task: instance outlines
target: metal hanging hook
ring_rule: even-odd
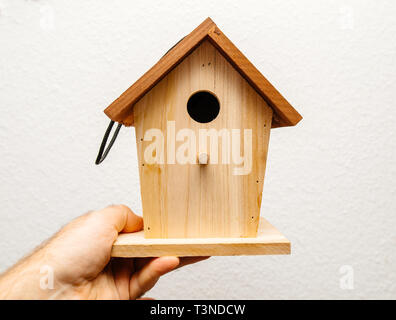
[[[98,165],[102,162],[104,161],[113,145],[122,126],[122,124],[118,122],[118,125],[106,149],[105,149],[107,141],[113,126],[115,122],[111,120],[103,138],[102,142],[100,146],[99,152],[96,159],[95,164]]]
[[[116,128],[112,138],[109,143],[109,144],[105,151],[105,149],[107,141],[111,131],[114,124],[114,120],[111,120],[103,138],[99,151],[98,155],[96,159],[95,164],[98,165],[102,162],[104,161],[113,145],[121,128],[122,124],[118,122],[118,124],[117,128]],[[184,37],[181,39],[164,54],[164,56],[174,47],[180,42],[184,39]]]

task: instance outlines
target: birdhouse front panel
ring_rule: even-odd
[[[257,233],[271,124],[273,112],[264,99],[208,40],[204,40],[185,58],[141,98],[133,107],[133,119],[136,132],[143,213],[145,238],[196,238],[219,237],[255,237]]]

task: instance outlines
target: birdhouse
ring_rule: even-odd
[[[138,235],[121,235],[115,244],[113,250],[113,256],[129,256],[128,250],[135,249],[131,255],[136,256],[138,247],[142,256],[170,254],[185,255],[290,253],[290,244],[285,237],[265,220],[259,218],[270,134],[271,128],[294,126],[303,118],[209,18],[176,44],[149,70],[106,109],[105,114],[114,122],[119,123],[116,134],[122,125],[135,127],[144,224],[144,231]]]

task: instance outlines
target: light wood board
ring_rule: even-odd
[[[291,253],[291,246],[290,241],[264,218],[260,218],[260,223],[257,237],[253,238],[219,238],[157,239],[146,239],[143,232],[124,234],[119,235],[113,246],[111,254],[112,257],[147,257],[170,256],[222,256],[245,255],[283,255]]]
[[[229,63],[209,41],[204,41],[197,48],[142,98],[134,107],[134,112],[145,234],[146,238],[249,237],[256,237],[259,219],[272,115],[272,110],[263,99]],[[171,142],[175,139],[168,129],[168,121],[174,121],[176,133],[186,128],[194,132],[196,138],[201,130],[215,130],[219,133],[225,131],[230,138],[232,129],[241,133],[239,138],[241,154],[247,155],[244,145],[245,130],[251,131],[251,162],[251,171],[240,175],[235,175],[234,170],[239,166],[230,161],[223,163],[223,148],[228,149],[231,160],[231,147],[238,139],[231,140],[229,146],[220,136],[217,147],[218,161],[212,161],[216,152],[212,152],[212,143],[207,139],[210,163],[204,166],[189,163],[181,164],[175,161],[174,155],[175,150],[169,152],[168,138]],[[192,120],[187,111],[187,102],[193,93],[201,90],[212,92],[218,98],[220,105],[220,112],[214,120],[208,123],[200,123]],[[146,133],[153,128],[158,128],[163,134],[164,154],[162,164],[146,162],[144,154],[151,142],[144,139]],[[186,141],[177,141],[176,149]],[[192,153],[194,160],[198,155]],[[197,143],[197,152],[201,146]]]

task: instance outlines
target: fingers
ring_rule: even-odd
[[[195,257],[179,257],[180,262],[178,266],[177,265],[177,269],[187,265],[192,264],[205,260],[209,258],[209,256],[201,256],[197,257],[193,256]],[[153,258],[135,258],[134,264],[136,272],[137,271],[143,268],[146,264],[150,262]]]
[[[136,258],[134,259],[134,263],[135,271],[137,271],[141,269],[151,261],[156,258],[152,257],[144,257],[142,258]]]
[[[207,259],[211,257],[208,256],[205,256],[201,257],[180,257],[180,262],[177,268],[180,268],[187,265],[196,263]]]
[[[135,270],[136,272],[133,276],[130,283],[130,293],[131,299],[135,299],[141,296],[146,292],[152,288],[158,280],[160,276],[177,268],[198,262],[204,260],[208,259],[210,257],[183,257],[179,258],[173,257],[163,257],[159,258],[135,258]],[[172,264],[178,261],[178,263],[174,265]]]
[[[135,299],[140,297],[154,286],[161,276],[173,270],[178,266],[180,261],[177,257],[159,257],[161,258],[156,258],[147,263],[144,267],[133,275],[130,281],[130,298]]]
[[[119,296],[120,300],[129,300],[129,286],[130,278],[134,270],[134,266],[133,259],[119,258],[114,258],[111,262],[112,272],[114,280]]]
[[[116,228],[117,232],[136,232],[142,230],[143,226],[143,221],[142,217],[138,216],[128,207],[124,205],[113,205],[96,212],[99,215],[104,219],[106,224],[112,225]]]

